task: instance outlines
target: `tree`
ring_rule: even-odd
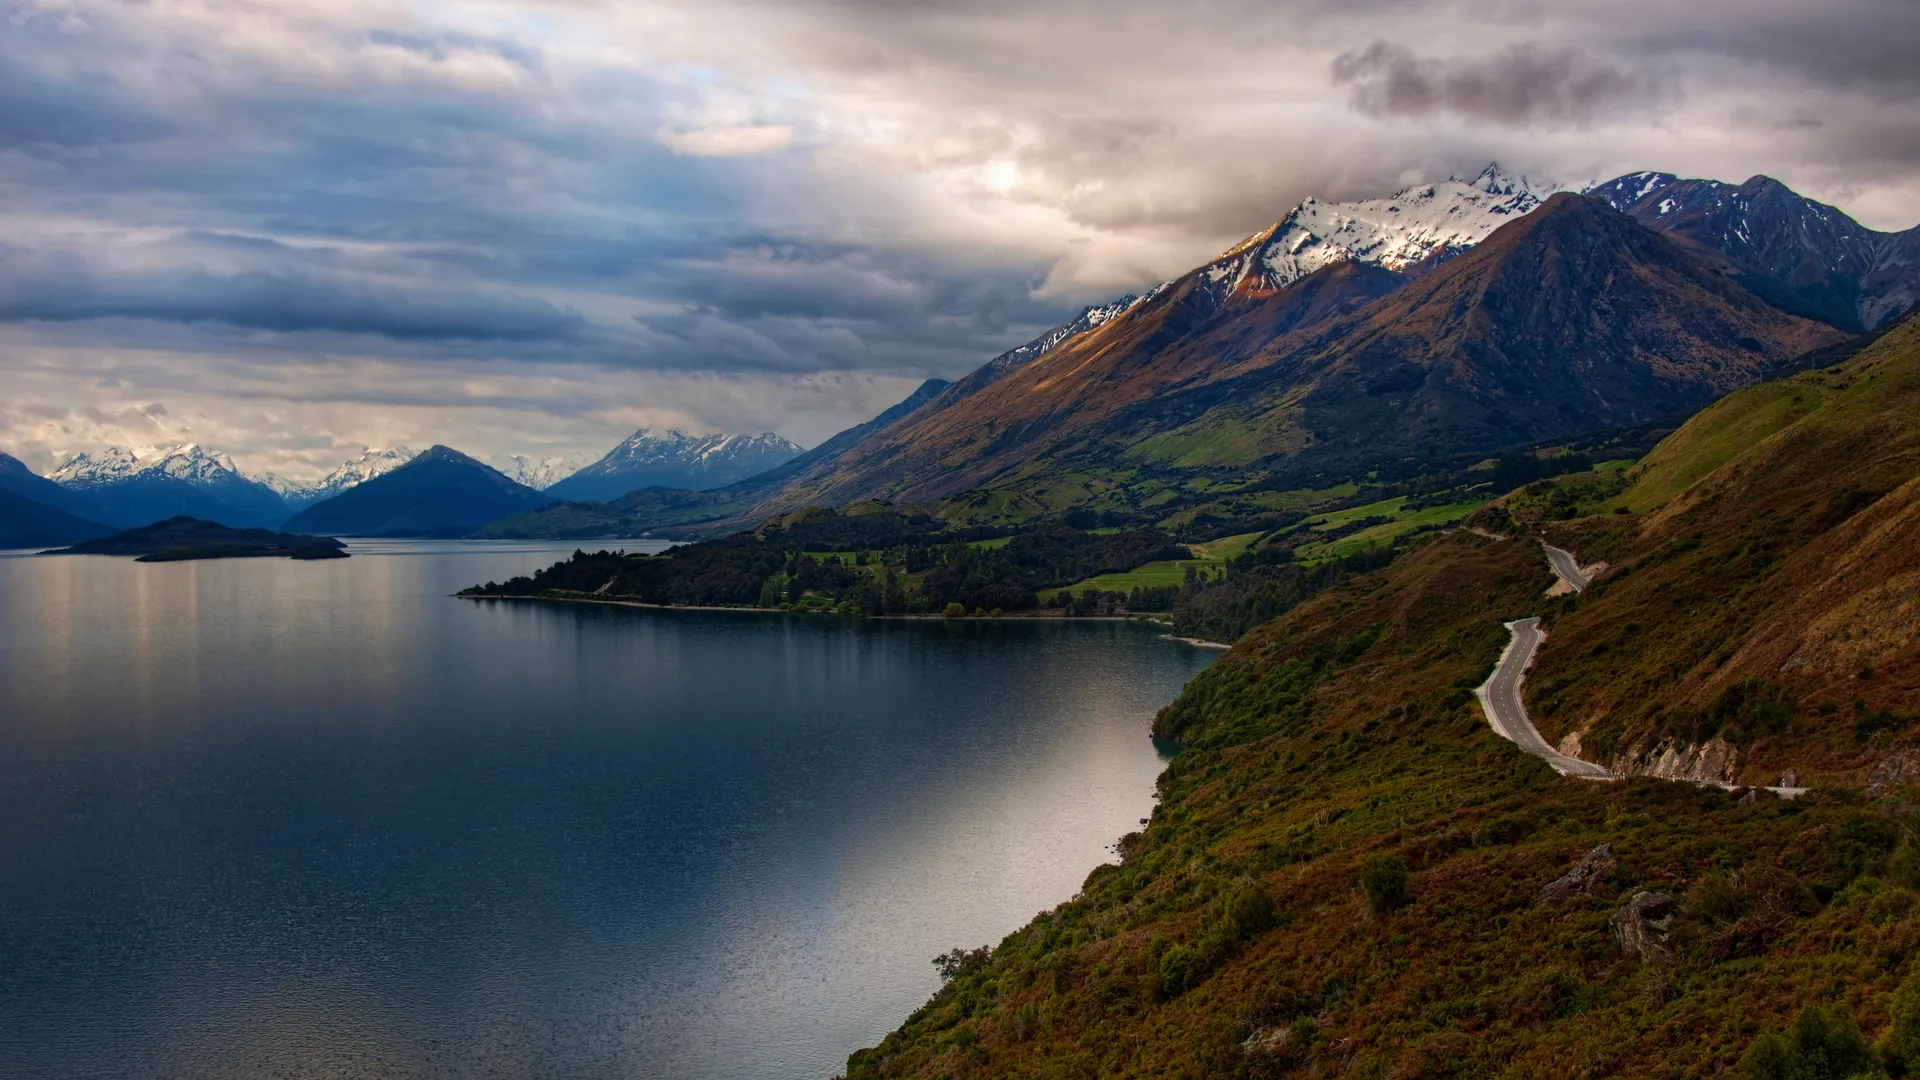
[[[1386,855],[1373,860],[1361,871],[1360,884],[1375,914],[1385,915],[1407,905],[1411,899],[1408,889],[1408,867],[1398,855]]]
[[[1833,1014],[1815,1005],[1804,1010],[1787,1033],[1769,1033],[1755,1040],[1741,1059],[1740,1073],[1749,1080],[1875,1080],[1886,1075],[1849,1014],[1843,1011]]]
[[[945,608],[943,614],[945,618],[954,619],[965,617],[967,613],[966,607],[958,601],[954,601],[949,603]]]

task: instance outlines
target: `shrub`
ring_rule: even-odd
[[[1194,952],[1188,945],[1176,945],[1166,951],[1161,958],[1160,972],[1162,993],[1169,998],[1175,996],[1185,989],[1194,971]]]
[[[1271,897],[1265,889],[1256,884],[1249,884],[1234,895],[1227,905],[1226,916],[1236,938],[1243,940],[1253,937],[1271,928],[1275,921],[1275,906]]]
[[[1408,889],[1408,869],[1404,861],[1396,854],[1373,859],[1361,872],[1360,883],[1374,912],[1380,915],[1386,915],[1407,905],[1411,899]]]
[[[1805,1009],[1788,1032],[1766,1034],[1755,1040],[1740,1061],[1740,1074],[1748,1080],[1868,1080],[1885,1076],[1876,1057],[1847,1013],[1829,1014],[1818,1006]]]
[[[967,610],[965,606],[958,601],[948,603],[943,612],[944,617],[950,619],[955,619],[967,616]]]

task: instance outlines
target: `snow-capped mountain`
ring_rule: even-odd
[[[180,444],[171,446],[124,447],[112,446],[95,455],[84,452],[76,453],[49,475],[49,479],[68,487],[84,490],[142,475],[162,475],[200,485],[236,478],[246,479],[225,453],[196,444]]]
[[[517,482],[536,490],[545,490],[578,471],[580,467],[579,459],[569,456],[553,455],[535,459],[525,455],[508,455],[506,461],[511,463],[511,467],[503,467],[501,471]]]
[[[143,525],[182,514],[237,527],[276,525],[287,517],[287,505],[278,492],[239,471],[227,454],[195,443],[169,446],[109,447],[98,453],[77,452],[48,477],[70,490],[85,492],[102,511],[104,522],[123,527]]]
[[[547,488],[554,497],[576,501],[606,501],[647,486],[703,490],[723,487],[781,465],[804,452],[800,446],[774,433],[691,436],[672,429],[657,437],[643,427],[600,459]]]
[[[1801,196],[1774,179],[1758,175],[1738,184],[1702,179],[1683,179],[1668,173],[1638,172],[1595,186],[1588,191],[1642,224],[1725,256],[1746,287],[1779,307],[1852,330],[1875,330],[1920,302],[1920,227],[1892,234],[1866,228],[1835,207]]]
[[[1209,281],[1224,292],[1272,291],[1337,262],[1362,262],[1401,272],[1433,257],[1456,254],[1474,246],[1497,228],[1530,212],[1562,186],[1505,172],[1496,162],[1469,181],[1454,177],[1445,181],[1413,186],[1385,198],[1347,203],[1326,203],[1309,197],[1274,224],[1229,249],[1206,266]]]
[[[317,482],[302,484],[283,481],[276,477],[266,478],[266,482],[277,490],[288,503],[291,509],[296,510],[339,494],[352,487],[404,465],[416,457],[416,452],[406,447],[369,448],[358,458],[345,461]]]

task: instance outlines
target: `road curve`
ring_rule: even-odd
[[[1585,591],[1591,583],[1589,578],[1583,573],[1575,557],[1571,552],[1543,543],[1543,547],[1553,571],[1560,579],[1577,592]]]
[[[1476,693],[1492,727],[1523,750],[1544,760],[1560,774],[1584,779],[1607,780],[1618,778],[1602,766],[1563,755],[1545,742],[1526,713],[1521,697],[1525,674],[1543,637],[1537,616],[1506,623],[1513,637],[1487,682],[1477,689]],[[1547,548],[1550,553],[1559,549]]]

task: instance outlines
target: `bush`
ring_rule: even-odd
[[[944,617],[950,619],[955,619],[967,616],[967,608],[961,603],[956,601],[948,603],[943,612]]]
[[[1396,854],[1373,859],[1361,872],[1360,883],[1374,912],[1380,915],[1386,915],[1407,905],[1412,900],[1408,888],[1408,869],[1405,862]]]
[[[1830,1014],[1818,1007],[1808,1007],[1786,1033],[1769,1033],[1754,1041],[1740,1061],[1740,1075],[1749,1080],[1870,1080],[1885,1076],[1876,1057],[1847,1013]]]
[[[1237,939],[1245,940],[1271,929],[1275,922],[1275,906],[1271,897],[1265,889],[1256,884],[1249,884],[1233,896],[1226,907],[1226,917]]]
[[[1162,993],[1168,997],[1176,996],[1186,988],[1191,977],[1194,973],[1195,957],[1193,949],[1186,945],[1176,945],[1165,952],[1162,957],[1160,971]]]

